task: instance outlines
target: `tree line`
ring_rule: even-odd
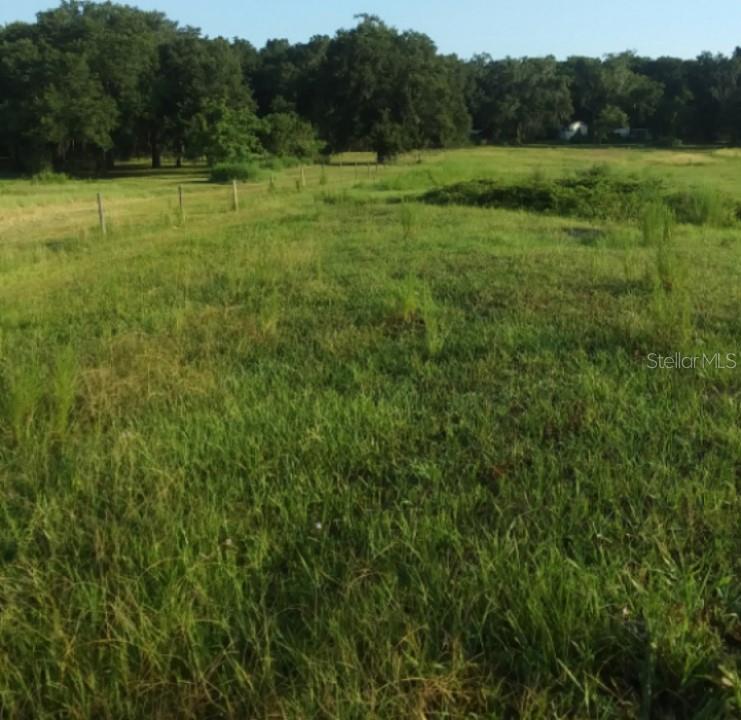
[[[179,164],[185,159],[206,158],[211,164],[261,153],[307,157],[324,151],[375,150],[383,161],[410,149],[451,147],[472,141],[522,143],[555,139],[564,124],[577,119],[589,125],[589,141],[606,141],[616,127],[640,127],[662,142],[737,143],[741,136],[741,48],[729,56],[706,53],[693,60],[666,57],[651,59],[627,52],[602,58],[572,57],[562,62],[552,57],[496,60],[484,53],[467,60],[440,53],[429,36],[411,31],[400,32],[371,15],[359,15],[355,27],[298,44],[273,39],[259,50],[243,39],[206,38],[197,28],[179,25],[162,14],[117,4],[63,0],[57,8],[38,14],[35,23],[13,23],[0,28],[0,155],[7,155],[17,169],[105,170],[118,161],[147,153],[156,168],[166,153]]]

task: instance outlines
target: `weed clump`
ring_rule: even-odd
[[[655,285],[660,287],[665,291],[669,292],[674,288],[677,273],[676,260],[672,242],[675,217],[672,210],[662,203],[647,206],[642,221],[642,232],[644,245],[651,248],[655,249]]]
[[[409,240],[413,236],[415,227],[416,216],[411,206],[406,202],[402,202],[401,206],[400,217],[402,228],[402,232],[404,240]]]
[[[452,329],[452,322],[445,306],[436,302],[431,289],[425,282],[420,283],[411,278],[407,278],[397,289],[392,312],[392,317],[403,326],[413,327],[422,330],[423,334],[425,352],[429,358],[437,357],[442,353]]]
[[[655,341],[669,346],[688,342],[692,335],[693,330],[691,301],[687,285],[687,269],[675,246],[674,239],[674,228],[676,220],[674,211],[664,203],[656,203],[646,207],[642,221],[643,245],[653,251],[653,263],[648,267],[646,280],[653,290],[649,308]]]

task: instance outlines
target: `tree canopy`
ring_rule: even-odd
[[[498,61],[483,53],[468,61],[440,53],[429,36],[409,30],[400,32],[373,15],[358,15],[355,27],[295,44],[276,38],[259,50],[243,39],[206,38],[197,28],[184,27],[163,15],[109,2],[62,0],[58,7],[38,14],[35,23],[12,23],[0,28],[0,155],[8,155],[19,169],[31,170],[43,167],[103,170],[117,160],[148,153],[155,168],[165,153],[176,159],[203,157],[214,163],[262,152],[308,156],[320,151],[375,150],[382,161],[410,149],[459,145],[473,138],[484,141],[520,143],[556,139],[560,127],[576,119],[588,124],[592,141],[607,140],[617,125],[646,129],[655,139],[737,143],[741,138],[741,48],[729,56],[704,54],[690,61],[667,57],[655,59],[624,53],[597,58],[506,58]]]

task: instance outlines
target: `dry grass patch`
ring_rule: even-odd
[[[151,336],[134,332],[112,339],[106,349],[107,360],[96,367],[86,369],[81,372],[81,395],[83,414],[92,419],[118,416],[157,403],[177,404],[181,399],[198,395],[206,395],[216,388],[216,377],[214,371],[188,362],[181,348],[173,339],[161,336]]]

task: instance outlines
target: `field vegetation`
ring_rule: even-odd
[[[741,368],[649,369],[649,355],[741,353],[741,235],[735,209],[741,198],[741,158],[730,152],[539,148],[415,153],[379,169],[364,156],[338,155],[325,167],[280,167],[239,186],[239,211],[233,211],[231,186],[209,181],[208,169],[195,165],[153,172],[125,165],[105,180],[76,180],[56,175],[0,181],[0,718],[590,718],[731,719],[741,714],[741,501]],[[618,213],[612,201],[628,182],[641,201]],[[105,237],[97,227],[96,193],[102,192],[108,225]]]

